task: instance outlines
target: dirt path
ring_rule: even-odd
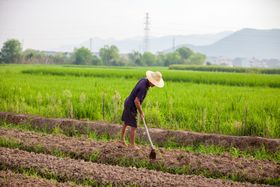
[[[78,187],[78,185],[64,183],[60,183],[44,179],[36,177],[31,176],[27,176],[20,174],[14,173],[10,171],[0,171],[0,186],[13,187],[28,187],[32,186],[45,187]]]
[[[249,149],[257,149],[263,146],[265,147],[267,151],[275,152],[280,150],[280,139],[272,139],[259,137],[243,136],[229,136],[216,134],[198,133],[186,131],[177,131],[158,129],[151,129],[150,132],[151,135],[155,144],[162,146],[164,143],[172,141],[180,145],[188,145],[199,144],[212,145],[210,144],[226,147],[234,147],[238,148],[242,150]],[[99,135],[108,134],[112,138],[119,136],[121,126],[116,124],[112,124],[101,122],[94,122],[71,119],[47,118],[36,116],[31,115],[17,114],[5,112],[0,112],[0,121],[5,121],[5,122],[18,124],[25,123],[31,124],[35,128],[46,129],[51,130],[56,127],[60,127],[64,131],[70,134],[77,131],[82,134],[86,134],[89,132],[94,132]],[[139,127],[138,132],[138,138],[142,141],[147,141],[144,129]]]
[[[142,186],[224,186],[261,186],[248,183],[241,183],[217,179],[210,179],[199,176],[174,175],[166,173],[142,169],[138,169],[129,167],[127,168],[116,166],[106,165],[87,162],[80,160],[75,160],[67,158],[63,159],[48,155],[31,153],[15,149],[1,148],[0,149],[0,161],[1,165],[10,168],[14,170],[20,167],[25,169],[32,168],[40,173],[51,173],[59,177],[64,180],[71,180],[75,179],[79,180],[90,179],[99,183],[111,183],[115,185],[129,185],[134,184]]]
[[[233,157],[227,154],[221,155],[211,155],[199,154],[178,150],[169,150],[160,148],[162,149],[157,150],[157,159],[151,164],[164,166],[166,168],[179,168],[188,167],[190,173],[194,173],[198,172],[203,173],[202,171],[207,171],[207,173],[217,174],[218,173],[224,176],[229,176],[234,175],[250,181],[261,182],[266,179],[273,178],[275,179],[280,178],[280,165],[272,161],[264,160],[256,160],[252,158],[239,158]],[[81,139],[63,136],[45,135],[32,132],[24,132],[17,130],[11,130],[0,128],[0,137],[2,138],[15,140],[26,147],[38,147],[38,145],[44,148],[46,152],[50,153],[54,150],[60,150],[76,157],[88,160],[92,153],[96,153],[95,162],[102,163],[120,165],[122,158],[136,161],[143,160],[149,163],[148,157],[150,149],[141,145],[141,150],[137,150],[126,147],[117,142],[109,142],[91,141],[87,139]]]

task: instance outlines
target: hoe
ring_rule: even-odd
[[[151,153],[150,151],[149,158],[152,159],[156,159],[156,154],[155,149],[150,136],[146,123],[144,118],[142,118],[146,132],[150,143],[151,149]]]

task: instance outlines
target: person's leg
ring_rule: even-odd
[[[130,146],[137,148],[135,144],[136,129],[135,127],[131,127],[130,134]]]
[[[126,145],[125,140],[125,134],[127,125],[125,124],[124,124],[121,130],[121,144],[122,142],[125,146]]]

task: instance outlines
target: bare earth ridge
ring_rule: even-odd
[[[263,145],[267,151],[275,152],[280,149],[280,139],[275,139],[258,137],[246,136],[231,136],[216,134],[199,133],[186,131],[177,131],[158,129],[153,128],[149,130],[155,144],[162,146],[165,142],[172,141],[183,146],[184,145],[189,145],[201,143],[207,145],[213,144],[225,147],[234,147],[238,148],[242,150],[247,149],[252,149],[261,148]],[[82,134],[90,131],[94,132],[98,135],[107,134],[113,138],[119,135],[121,127],[120,125],[101,122],[95,122],[80,120],[70,119],[50,118],[46,118],[38,116],[12,113],[6,112],[0,112],[0,121],[17,124],[26,123],[31,124],[35,128],[41,128],[52,129],[56,127],[60,127],[63,131],[75,130]],[[145,130],[142,128],[138,128],[138,136],[141,141],[147,141]]]
[[[200,176],[184,175],[177,175],[144,169],[139,169],[128,167],[123,167],[100,164],[93,163],[82,160],[75,160],[67,158],[59,158],[49,155],[31,153],[15,149],[4,148],[0,147],[0,159],[1,167],[7,167],[5,168],[15,169],[19,167],[27,169],[31,168],[41,173],[52,173],[66,180],[70,180],[74,178],[79,180],[90,179],[100,183],[110,183],[116,185],[129,185],[134,184],[142,186],[222,186],[264,186],[247,183],[241,183],[217,179],[211,179]]]
[[[0,171],[0,186],[15,187],[17,186],[22,187],[38,186],[39,187],[75,187],[78,185],[64,183],[60,183],[53,181],[48,180],[36,177],[31,176],[27,176],[20,174],[14,173],[8,170],[9,171]]]
[[[93,141],[88,139],[68,137],[61,135],[48,135],[31,132],[24,132],[17,130],[6,129],[0,128],[0,137],[9,140],[13,140],[27,147],[38,146],[44,147],[50,154],[54,150],[60,150],[67,153],[73,153],[79,158],[85,159],[89,158],[92,153],[98,153],[98,154],[94,162],[110,164],[118,164],[117,160],[122,158],[134,160],[145,160],[149,162],[148,156],[150,151],[149,147],[144,146],[140,146],[141,150],[136,150],[122,145],[122,144],[113,141],[109,142]],[[280,178],[280,165],[273,161],[263,160],[258,160],[251,158],[237,158],[227,154],[220,155],[200,154],[173,149],[171,150],[160,148],[157,152],[157,159],[152,163],[162,165],[167,168],[182,167],[186,166],[193,170],[205,170],[214,173],[220,173],[227,176],[234,175],[238,175],[247,180],[254,181],[260,181],[271,178]]]

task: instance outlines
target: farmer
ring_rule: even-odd
[[[155,86],[161,88],[164,86],[164,81],[163,81],[161,73],[157,71],[158,72],[147,71],[146,74],[146,78],[142,78],[141,81],[140,79],[134,88],[131,93],[126,99],[124,105],[124,110],[122,116],[122,121],[124,121],[124,124],[121,131],[121,143],[125,145],[126,145],[125,141],[125,137],[126,127],[130,125],[130,146],[137,149],[139,148],[135,145],[135,137],[137,125],[137,108],[141,118],[142,120],[144,117],[144,113],[142,109],[141,105],[143,102],[148,91],[149,87],[153,87]]]

